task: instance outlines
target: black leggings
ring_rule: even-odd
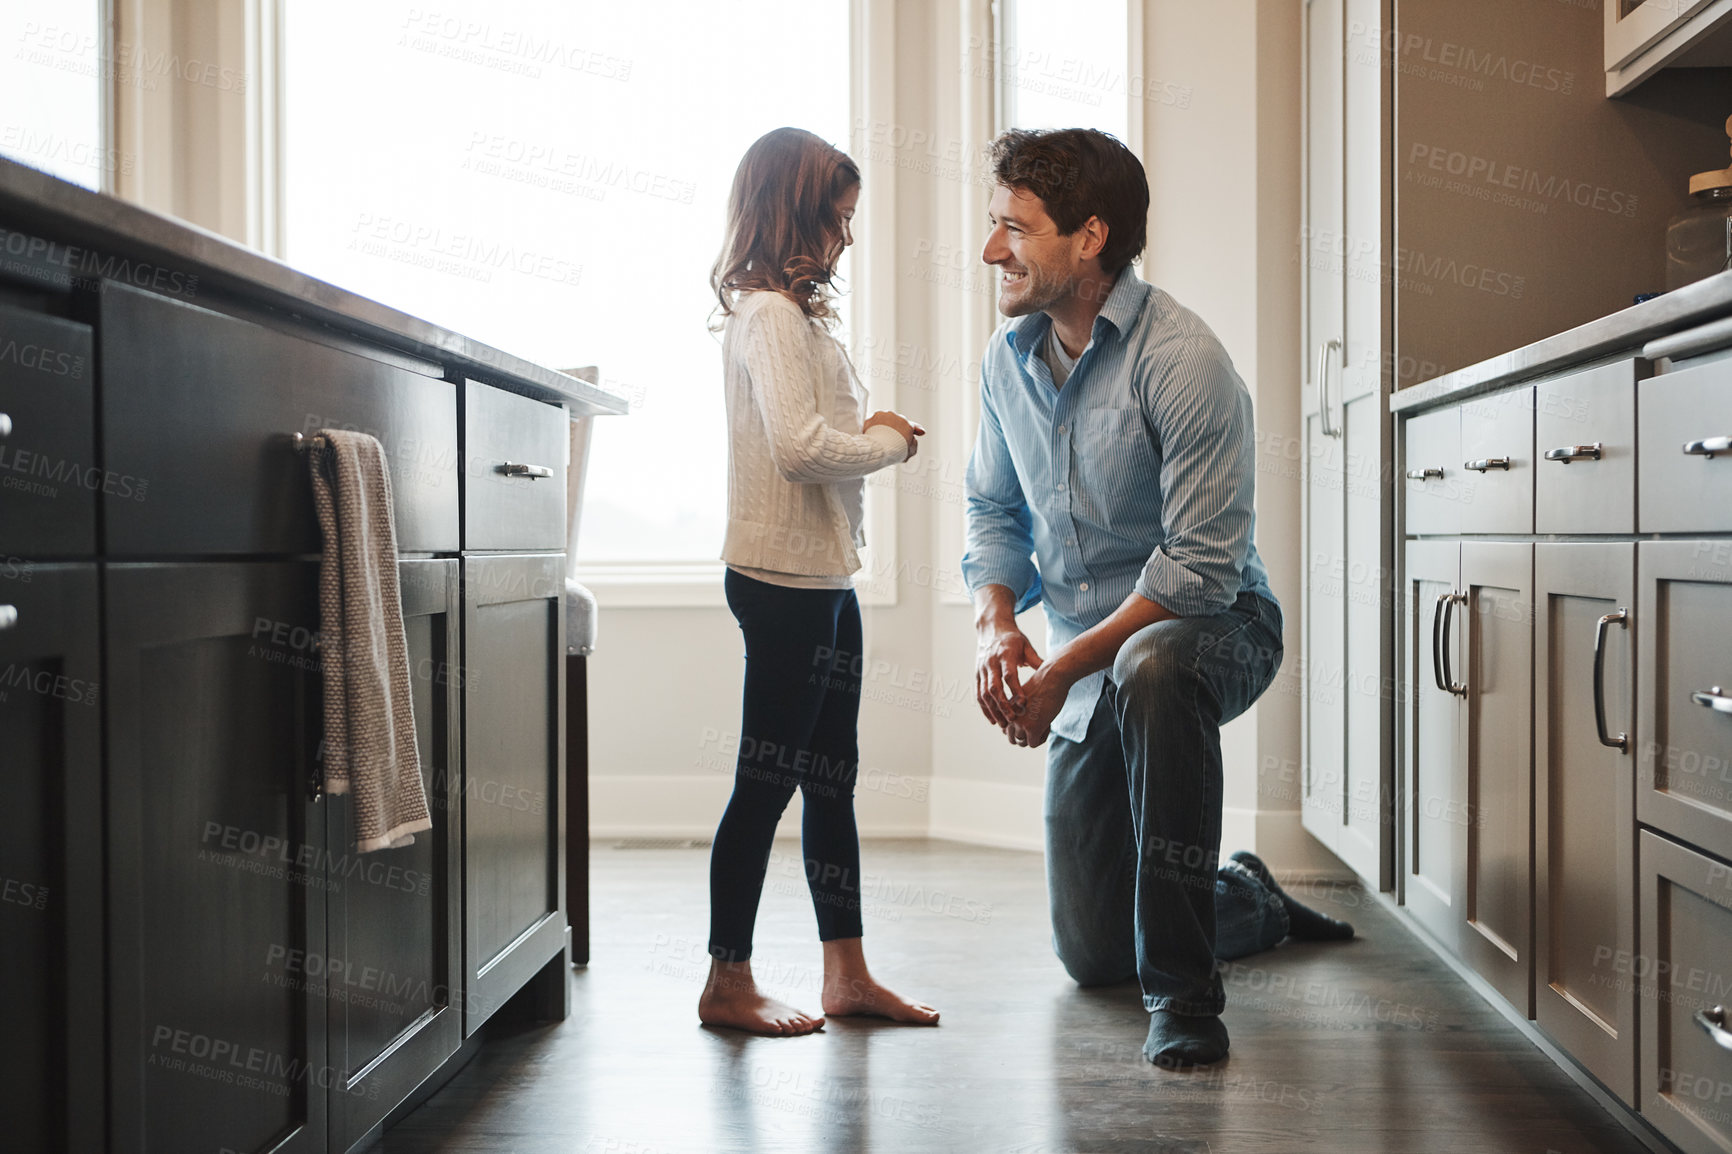
[[[854,591],[788,588],[756,580],[729,569],[724,576],[727,601],[744,634],[746,658],[742,725],[734,788],[714,840],[711,863],[711,956],[724,961],[743,961],[751,957],[753,928],[777,824],[796,787],[803,793],[802,840],[805,873],[814,906],[821,941],[861,937],[859,844],[852,799],[858,768],[857,724],[863,663],[861,616]]]

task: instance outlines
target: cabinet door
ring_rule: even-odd
[[[1685,1154],[1726,1154],[1732,1150],[1732,1033],[1728,1010],[1732,1008],[1732,865],[1645,830],[1639,836],[1641,950],[1632,957],[1617,959],[1623,980],[1637,987],[1641,1000],[1641,1114]]]
[[[1606,71],[1611,72],[1620,68],[1708,4],[1711,0],[1605,0],[1604,54]]]
[[[1382,891],[1393,884],[1393,704],[1385,687],[1392,685],[1392,566],[1385,550],[1390,496],[1383,462],[1388,460],[1381,393],[1370,392],[1347,401],[1343,407],[1347,478],[1343,524],[1344,580],[1344,753],[1346,809],[1335,853],[1362,878]]]
[[[461,1042],[460,857],[453,824],[462,800],[458,772],[462,684],[459,566],[456,560],[404,560],[398,565],[418,747],[434,827],[404,847],[354,854],[352,800],[346,795],[325,798],[329,846],[327,962],[314,977],[326,998],[331,1069],[331,1149],[346,1152],[458,1049]]]
[[[1541,383],[1535,387],[1535,528],[1540,534],[1632,534],[1635,528],[1636,463],[1635,400],[1637,363],[1628,359]]]
[[[1477,486],[1477,474],[1462,469],[1460,406],[1452,406],[1408,418],[1403,424],[1405,487],[1405,534],[1419,536],[1430,535],[1453,536],[1460,532],[1462,507],[1471,501]]]
[[[9,1149],[49,1152],[99,1150],[103,1146],[102,900],[101,851],[91,838],[101,819],[98,582],[94,565],[42,566],[3,561],[0,565],[0,781],[6,804],[0,808],[0,988],[13,993],[6,1005],[5,1045],[0,1047],[0,1110]]]
[[[1466,597],[1466,685],[1466,864],[1461,955],[1524,1015],[1532,1017],[1531,897],[1532,879],[1532,694],[1533,546],[1525,543],[1467,543],[1462,545],[1462,589]]]
[[[1612,966],[1635,952],[1634,683],[1634,544],[1537,544],[1535,555],[1535,915],[1536,1019],[1540,1027],[1628,1105],[1635,1105],[1635,990]]]
[[[1640,820],[1713,854],[1732,859],[1732,539],[1644,542],[1638,544],[1638,590],[1645,622],[1640,632],[1639,735],[1637,808]]]
[[[563,816],[564,554],[468,556],[463,560],[465,653],[463,805],[465,844],[466,1037],[565,946]]]
[[[1459,951],[1461,895],[1464,889],[1466,798],[1463,749],[1464,721],[1461,692],[1464,619],[1460,596],[1460,545],[1454,542],[1410,541],[1406,546],[1403,621],[1403,676],[1408,687],[1403,753],[1403,779],[1405,851],[1401,898],[1415,919],[1451,952]]]
[[[1732,454],[1721,447],[1732,434],[1732,360],[1706,360],[1701,363],[1662,374],[1642,382],[1637,395],[1639,528],[1640,533],[1695,533],[1732,531]]]
[[[1462,534],[1531,534],[1534,529],[1534,390],[1530,387],[1498,393],[1466,402],[1461,407],[1461,432],[1462,470],[1475,479],[1470,500],[1463,501],[1460,516]]]
[[[111,478],[96,466],[95,443],[93,340],[89,326],[0,304],[0,475],[0,536],[5,552],[29,556],[89,557],[95,552],[95,497]]]
[[[279,1154],[324,1150],[327,1138],[326,1015],[316,976],[326,962],[325,822],[311,791],[318,727],[316,564],[296,562],[262,563],[109,565],[106,580],[109,697],[108,862],[112,1140],[115,1150],[172,1153],[213,1149]]]

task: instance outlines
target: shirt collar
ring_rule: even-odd
[[[1121,337],[1125,335],[1139,314],[1153,286],[1138,277],[1133,267],[1127,266],[1119,275],[1095,321],[1096,329],[1103,320]],[[1046,336],[1051,326],[1051,319],[1042,311],[1013,321],[1005,333],[1005,341],[1021,359],[1026,359]]]

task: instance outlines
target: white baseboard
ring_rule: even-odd
[[[931,780],[931,837],[1000,848],[1041,851],[1044,847],[1043,789],[1035,785],[993,783],[939,776]]]
[[[722,774],[686,774],[682,775],[596,775],[589,779],[590,833],[594,839],[637,838],[707,839],[713,836],[731,792],[732,778]],[[928,836],[928,781],[924,778],[880,774],[865,777],[856,788],[855,814],[862,837],[922,837]],[[777,837],[798,839],[800,832],[800,801],[797,793],[778,824]]]

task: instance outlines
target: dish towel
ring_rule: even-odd
[[[320,573],[320,632],[324,687],[324,781],[328,794],[352,794],[357,853],[412,844],[414,833],[432,828],[421,777],[411,697],[406,637],[402,618],[391,485],[382,444],[372,436],[354,431],[318,430],[309,443],[309,465],[323,545]]]

